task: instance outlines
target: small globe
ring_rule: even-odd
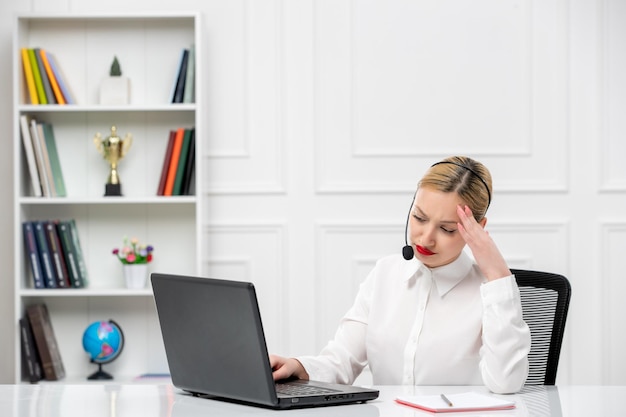
[[[102,365],[110,362],[116,359],[122,351],[124,343],[124,337],[120,326],[112,320],[107,321],[99,321],[91,323],[84,331],[82,340],[83,348],[88,354],[92,363],[96,363],[99,367],[98,371],[87,378],[89,379],[112,379],[112,376],[102,370]]]

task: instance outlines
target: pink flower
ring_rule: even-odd
[[[137,238],[129,239],[125,236],[121,248],[114,248],[112,252],[123,264],[145,264],[150,262],[154,259],[152,253],[155,248],[151,245],[141,245]]]

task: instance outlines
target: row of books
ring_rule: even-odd
[[[34,118],[30,118],[25,115],[20,115],[20,129],[30,176],[33,195],[37,197],[66,197],[66,192],[65,185],[55,139],[53,127],[50,123],[43,122],[39,122]]]
[[[195,47],[193,44],[188,48],[183,48],[180,57],[178,70],[172,86],[171,103],[195,103]]]
[[[157,195],[162,196],[171,196],[190,195],[194,194],[193,189],[193,182],[195,167],[195,129],[178,128],[169,132],[169,137],[164,158],[159,182],[157,191]]]
[[[26,221],[22,223],[25,250],[32,275],[32,284],[35,289],[52,288],[82,288],[87,286],[88,280],[87,270],[75,220],[46,220]]]
[[[21,57],[24,77],[26,82],[27,92],[27,96],[29,103],[34,105],[43,104],[75,104],[75,100],[72,94],[68,84],[53,54],[41,48],[21,48]]]
[[[43,379],[48,380],[59,380],[65,378],[65,369],[51,321],[47,306],[42,303],[27,306],[25,316],[19,320],[22,356],[23,376],[27,377],[29,382],[35,383]]]

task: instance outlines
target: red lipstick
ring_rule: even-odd
[[[426,256],[430,256],[435,254],[435,253],[424,247],[419,245],[416,245],[416,249],[418,252],[419,253]]]

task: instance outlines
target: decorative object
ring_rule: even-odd
[[[109,75],[102,80],[100,87],[100,105],[122,105],[130,103],[130,80],[126,77],[122,75],[121,67],[117,57],[115,56],[110,68]]]
[[[134,237],[130,239],[124,237],[122,249],[114,248],[112,252],[120,261],[123,265],[124,276],[127,288],[132,289],[138,289],[145,288],[147,282],[148,272],[148,264],[152,261],[153,257],[152,253],[154,249],[152,245],[141,245],[138,239]]]
[[[119,259],[122,264],[149,264],[153,259],[152,253],[155,248],[151,245],[142,245],[136,237],[129,239],[124,236],[122,249],[116,248],[113,249],[112,253]]]
[[[105,196],[122,196],[121,185],[117,170],[117,166],[119,162],[127,153],[132,143],[132,135],[128,132],[123,140],[117,136],[116,126],[111,126],[111,135],[103,140],[99,132],[94,136],[93,140],[96,147],[99,152],[110,165],[110,170],[105,187]]]
[[[146,287],[148,274],[148,264],[123,264],[123,270],[125,282],[128,289],[142,289]]]
[[[109,363],[116,359],[122,351],[124,344],[124,335],[120,326],[115,321],[111,320],[105,321],[97,321],[90,324],[84,331],[82,340],[83,348],[89,355],[91,362],[98,364],[98,370],[86,378],[89,380],[104,380],[113,379],[112,375],[102,370],[102,365]]]

